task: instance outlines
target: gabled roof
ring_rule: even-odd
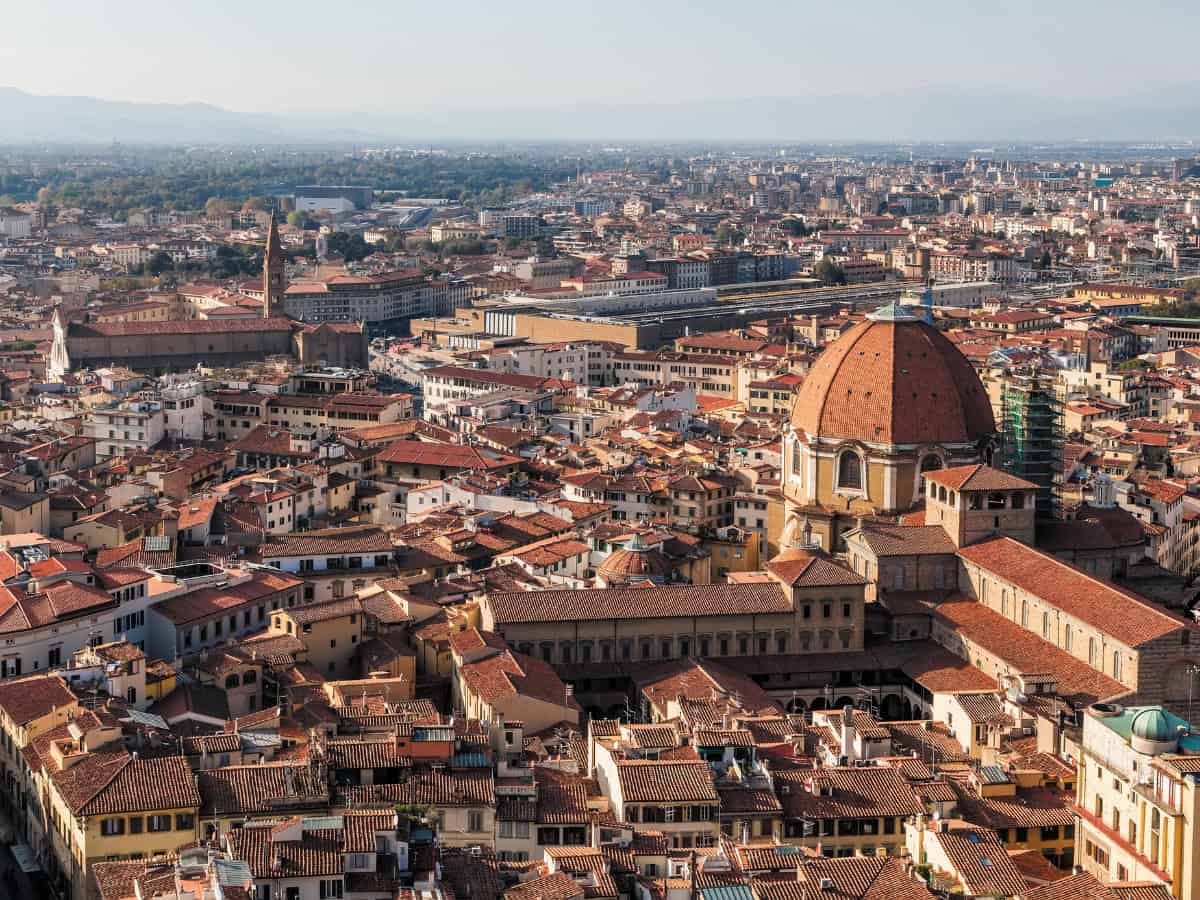
[[[923,477],[930,482],[958,491],[993,491],[1016,490],[1036,490],[1037,485],[1003,471],[981,464],[974,464],[923,472]]]
[[[1055,557],[1030,547],[1006,536],[999,536],[959,549],[959,557],[1007,581],[1130,646],[1135,647],[1175,632],[1193,628],[1187,621],[1137,595],[1087,573]]]
[[[787,584],[794,587],[844,586],[867,584],[865,579],[844,565],[819,552],[791,548],[782,551],[767,563],[767,570]]]
[[[716,802],[718,798],[708,765],[703,762],[684,762],[648,760],[621,760],[616,763],[619,783],[624,803]]]

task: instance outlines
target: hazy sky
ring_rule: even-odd
[[[1199,80],[1200,4],[1192,0],[1036,0],[984,4],[974,0],[886,0],[625,2],[340,0],[200,0],[56,0],[7,0],[0,32],[0,83],[40,94],[75,94],[134,101],[203,101],[238,110],[321,111],[352,108],[400,109],[434,104],[457,106],[549,106],[577,101],[657,103],[687,99],[871,92],[924,86],[999,87],[1050,95],[1139,92]]]

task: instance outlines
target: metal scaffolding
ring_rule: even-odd
[[[1006,369],[1001,387],[1001,467],[1010,473],[1038,485],[1037,508],[1039,517],[1059,517],[1061,510],[1061,497],[1063,477],[1063,455],[1065,434],[1063,412],[1065,397],[1055,373],[1036,366]]]

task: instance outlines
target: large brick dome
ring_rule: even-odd
[[[792,411],[791,426],[813,437],[859,440],[871,444],[907,445],[973,443],[994,434],[994,421],[988,396],[970,363],[943,334],[901,306],[888,306],[874,313],[823,351],[805,380]]]

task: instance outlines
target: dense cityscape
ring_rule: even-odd
[[[0,895],[69,900],[917,900],[935,897],[1127,900],[1200,899],[1200,149],[1192,143],[738,144],[504,143],[205,146],[14,144],[0,148],[0,832]]]

